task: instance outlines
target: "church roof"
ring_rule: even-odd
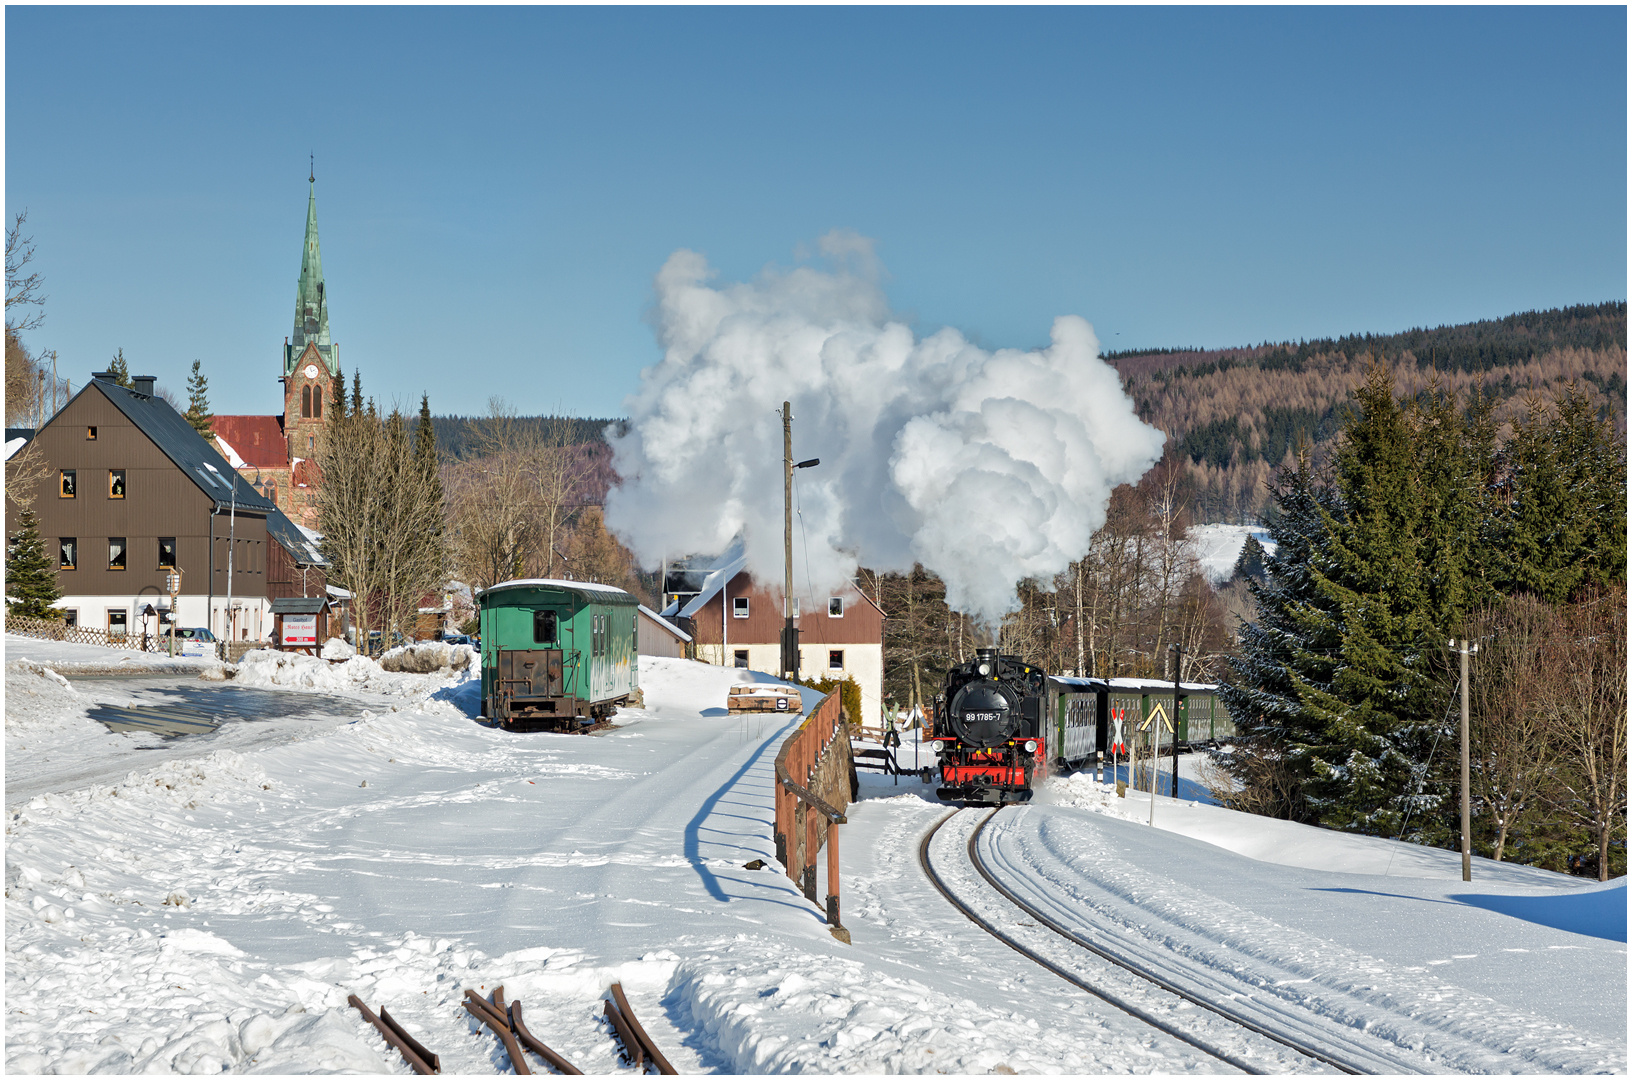
[[[225,416],[217,414],[213,418],[213,428],[217,436],[227,443],[248,466],[264,468],[288,468],[287,442],[278,416],[261,416],[245,415]]]

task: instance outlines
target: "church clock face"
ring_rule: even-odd
[[[316,379],[318,375],[318,367],[314,364],[308,364],[304,369],[304,374],[307,379]]]

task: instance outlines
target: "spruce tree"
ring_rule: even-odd
[[[364,401],[361,384],[360,369],[354,371],[351,401],[349,415],[355,417],[364,415]]]
[[[332,396],[330,406],[330,419],[342,419],[347,415],[346,402],[345,382],[342,369],[338,369],[332,384]]]
[[[30,507],[19,514],[20,531],[12,536],[8,545],[5,572],[5,589],[8,600],[7,607],[9,615],[33,618],[51,618],[56,614],[51,607],[62,595],[54,562],[50,557],[40,533],[37,515]]]
[[[187,382],[189,400],[188,407],[184,415],[192,427],[207,440],[213,437],[213,414],[210,409],[207,395],[208,387],[206,377],[201,374],[201,361],[195,359],[192,366],[192,373]]]
[[[1239,578],[1249,578],[1260,582],[1264,581],[1266,552],[1255,536],[1249,534],[1234,565],[1232,577]]]
[[[1240,647],[1220,687],[1220,695],[1237,725],[1239,736],[1236,752],[1219,760],[1244,786],[1264,788],[1253,793],[1251,804],[1275,816],[1301,821],[1314,821],[1314,813],[1302,793],[1302,780],[1311,775],[1310,752],[1323,739],[1324,723],[1303,705],[1306,693],[1330,686],[1340,637],[1333,627],[1329,600],[1318,588],[1312,566],[1316,555],[1326,547],[1328,524],[1342,517],[1330,479],[1313,469],[1309,445],[1299,445],[1292,468],[1280,470],[1270,488],[1276,509],[1269,526],[1277,550],[1264,558],[1264,578],[1248,580],[1248,588],[1258,605],[1258,620],[1242,625]]]
[[[109,370],[113,375],[116,384],[127,389],[132,389],[134,384],[130,376],[128,364],[123,355],[121,346],[116,352],[115,356],[111,362]]]

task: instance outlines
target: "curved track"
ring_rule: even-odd
[[[1030,905],[998,881],[982,861],[976,846],[981,833],[996,815],[995,809],[971,832],[965,850],[971,865],[988,885],[1029,918],[1075,946],[1176,997],[1303,1056],[1347,1074],[1426,1072],[1420,1065],[1368,1053],[1358,1046],[1353,1057],[1341,1056],[1279,1031],[1180,985],[1128,956],[1119,955],[1087,940]],[[919,861],[926,875],[942,895],[977,925],[1021,954],[1074,985],[1196,1049],[1245,1072],[1259,1074],[1266,1071],[1263,1067],[1195,1036],[1183,1026],[1163,1018],[1129,1000],[1128,996],[1089,982],[1085,975],[1053,961],[1001,930],[969,904],[956,896],[930,863],[930,844],[941,828],[961,811],[946,814],[924,835],[919,848]]]

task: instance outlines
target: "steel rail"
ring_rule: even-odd
[[[967,853],[972,866],[991,887],[1039,924],[1092,954],[1178,997],[1289,1049],[1351,1075],[1413,1071],[1408,1064],[1377,1055],[1384,1065],[1382,1069],[1372,1069],[1334,1055],[1272,1028],[1204,997],[1175,983],[1159,974],[1084,938],[1024,901],[995,877],[979,856],[977,844],[980,835],[995,816],[994,810],[971,832],[967,845]]]
[[[610,988],[618,1011],[622,1016],[630,1031],[644,1050],[646,1055],[657,1067],[662,1075],[677,1075],[676,1071],[666,1058],[657,1048],[654,1042],[635,1016],[628,1003],[620,982],[613,982]]]
[[[530,1075],[532,1071],[509,1028],[508,1019],[491,1003],[485,1000],[473,990],[467,989],[461,1005],[481,1023],[493,1030],[499,1036],[517,1075]],[[502,992],[499,996],[502,1001]]]
[[[366,1021],[378,1030],[387,1043],[397,1050],[417,1074],[431,1074],[439,1071],[439,1064],[432,1066],[437,1060],[435,1055],[428,1055],[418,1043],[398,1035],[394,1022],[389,1026],[371,1011],[357,995],[351,994],[347,999],[349,1004],[360,1012]]]
[[[954,810],[943,816],[924,836],[919,845],[919,863],[930,881],[949,903],[982,929],[1027,959],[1050,971],[1069,983],[1099,998],[1114,1007],[1204,1053],[1249,1074],[1264,1075],[1265,1070],[1205,1043],[1173,1024],[1169,1023],[1108,991],[1090,984],[1081,977],[1033,951],[999,930],[975,911],[972,906],[957,898],[936,872],[929,859],[929,847],[934,837],[944,825],[961,811]],[[994,809],[987,817],[987,822],[998,812]]]
[[[570,1075],[582,1075],[581,1071],[560,1055],[532,1035],[523,1021],[522,1005],[519,999],[510,1003],[510,1023],[517,1037],[523,1045],[544,1059],[560,1073]]]

